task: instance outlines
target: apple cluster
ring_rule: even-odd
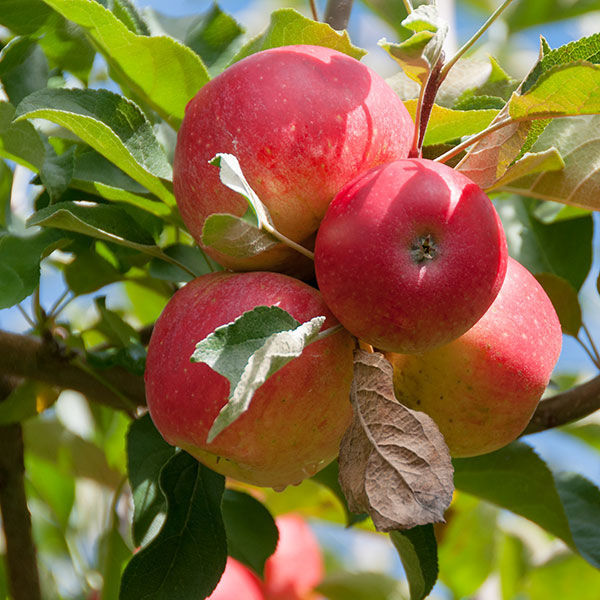
[[[393,365],[396,397],[409,407],[429,413],[437,423],[453,455],[470,456],[492,451],[514,440],[526,426],[548,382],[561,347],[561,328],[552,304],[533,275],[509,257],[501,222],[487,195],[467,177],[445,165],[420,158],[408,158],[415,127],[403,103],[382,78],[357,60],[329,48],[299,45],[264,50],[239,61],[205,85],[189,103],[178,137],[174,165],[174,191],[184,222],[200,246],[205,219],[216,213],[244,216],[248,202],[223,184],[211,159],[220,152],[235,155],[249,184],[269,211],[275,230],[314,253],[314,263],[284,243],[251,257],[229,256],[207,246],[203,250],[228,270],[196,278],[174,295],[156,324],[149,348],[146,375],[147,401],[154,423],[168,442],[181,447],[218,472],[254,484],[279,488],[302,481],[334,459],[352,414],[349,396],[353,370],[353,350],[358,340],[385,354]],[[208,444],[207,433],[228,398],[229,381],[206,365],[189,363],[197,341],[256,306],[280,306],[302,323],[316,316],[326,316],[323,331],[341,322],[343,329],[310,345],[257,390],[247,411]]]

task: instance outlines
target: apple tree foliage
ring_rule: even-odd
[[[347,572],[334,558],[319,591],[331,600],[426,598],[438,579],[452,598],[468,597],[494,576],[503,599],[597,598],[600,576],[600,489],[580,474],[556,472],[523,440],[479,458],[449,460],[436,425],[395,402],[391,385],[373,420],[346,437],[339,460],[299,486],[280,493],[234,485],[163,441],[144,410],[143,365],[152,324],[179,284],[220,268],[192,243],[181,222],[172,189],[172,154],[186,104],[197,90],[232,63],[266,48],[299,43],[327,46],[359,59],[365,54],[347,35],[311,18],[308,3],[278,8],[265,20],[263,33],[253,38],[216,4],[189,18],[170,18],[127,0],[0,0],[0,308],[24,313],[28,330],[16,332],[4,318],[0,340],[0,495],[5,543],[0,543],[0,598],[93,598],[97,589],[104,600],[185,600],[210,596],[230,554],[260,575],[278,540],[272,515],[290,511],[370,531],[386,531],[404,566],[407,582],[400,584],[384,574]],[[447,27],[427,2],[406,16],[410,2],[364,0],[365,8],[385,21],[395,39],[379,43],[399,68],[388,81],[420,124],[424,156],[449,163],[477,182],[494,199],[506,231],[510,253],[536,275],[556,306],[564,333],[577,339],[600,369],[600,359],[578,298],[592,263],[593,211],[600,209],[600,33],[554,48],[542,37],[538,59],[522,82],[511,77],[494,58],[440,61]],[[318,336],[319,323],[300,324],[279,308],[248,313],[223,336],[222,327],[199,344],[193,360],[210,364],[217,356],[233,391],[215,434],[238,417],[247,407],[257,386]],[[219,215],[207,220],[204,243],[235,256],[251,255],[282,241],[263,205],[245,180],[234,157],[224,154],[214,160],[224,183],[249,199],[245,217]],[[528,429],[529,434],[554,427],[598,458],[600,426],[595,423],[565,425],[600,408],[599,378],[577,386],[577,377],[557,376]],[[600,9],[600,2],[516,1],[501,15],[508,38],[502,54],[509,55],[514,33]],[[422,464],[412,480],[401,477],[403,462],[389,457],[377,438],[377,418],[405,420],[431,430],[427,441],[397,436],[395,447],[421,456]],[[381,361],[369,354],[358,358],[352,401],[356,412],[369,399],[368,378],[390,377]],[[551,554],[533,557],[529,538],[547,535],[560,542]],[[500,4],[490,0],[467,0],[456,7],[489,15]],[[77,432],[64,414],[77,408],[85,411],[86,430]],[[383,480],[374,484],[369,474],[375,460],[384,460]],[[61,391],[74,389],[84,395],[62,409]],[[414,499],[426,488],[434,493],[427,507]],[[369,459],[359,466],[358,486],[353,449]],[[436,102],[418,102],[430,87]],[[296,353],[283,356],[283,339]],[[336,1],[331,1],[326,13],[336,15]],[[261,334],[248,341],[248,330]],[[261,377],[246,376],[252,367]]]

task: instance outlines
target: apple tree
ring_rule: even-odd
[[[326,597],[334,600],[492,597],[596,600],[600,586],[600,489],[585,475],[600,453],[600,375],[587,374],[585,363],[600,371],[590,276],[598,272],[593,257],[594,210],[600,210],[600,34],[593,33],[553,47],[543,35],[530,65],[517,52],[522,32],[578,17],[593,20],[600,2],[466,0],[457,2],[370,0],[293,3],[276,7],[254,35],[216,3],[186,17],[171,17],[133,0],[0,0],[0,512],[0,599],[188,600],[192,598],[282,598],[280,586],[291,585],[286,598]],[[326,572],[304,521],[279,515],[292,512],[314,519],[324,533],[343,530],[348,545],[370,538],[398,554],[404,572],[381,573],[351,565],[343,547],[326,555]],[[375,22],[390,39],[370,40],[370,53],[355,44],[353,22]],[[375,53],[389,61],[386,79],[361,60]],[[494,57],[477,51],[491,27]],[[581,363],[553,368],[562,349]],[[537,439],[547,439],[559,449],[544,459]],[[561,452],[573,459],[569,472],[559,469]]]

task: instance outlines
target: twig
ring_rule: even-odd
[[[309,0],[309,2],[313,19],[313,20],[318,21],[318,14],[315,0]]]
[[[596,364],[598,365],[600,362],[600,354],[596,345],[587,326],[583,323],[582,322],[582,327],[590,343],[593,352],[596,358]]]
[[[583,349],[587,354],[594,365],[599,369],[600,369],[600,363],[589,348],[586,345],[583,341],[579,336],[576,336],[575,339],[581,346]]]
[[[410,14],[414,10],[412,6],[411,0],[403,0],[403,3],[407,12],[407,14]]]
[[[25,310],[21,305],[22,304],[17,304],[17,307],[24,319],[25,319],[32,329],[36,329],[36,325],[34,322],[29,316]]]
[[[12,424],[0,427],[0,508],[6,545],[6,558],[10,595],[13,600],[41,600],[41,594],[35,547],[33,541],[31,527],[31,516],[28,508],[24,482],[24,451],[21,424]],[[0,400],[5,399],[12,390],[5,377],[0,379]]]

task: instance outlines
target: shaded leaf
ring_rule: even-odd
[[[8,102],[0,102],[0,156],[21,164],[33,171],[38,171],[42,168],[45,158],[45,147],[42,139],[31,123],[27,122],[13,122],[15,111],[14,107]]]
[[[61,154],[57,154],[49,143],[46,143],[46,154],[44,162],[39,173],[40,179],[50,197],[52,202],[57,201],[69,187],[73,175],[74,163],[74,158],[75,146],[69,148]]]
[[[328,575],[323,579],[315,589],[319,593],[324,594],[328,600],[400,600],[398,580],[382,573],[368,572],[342,572]]]
[[[123,574],[119,596],[120,600],[188,600],[195,597],[202,598],[208,596],[216,586],[224,570],[227,556],[226,537],[220,509],[224,486],[224,478],[206,468],[182,450],[173,456],[163,468],[160,475],[160,486],[167,499],[167,517],[158,535],[145,547],[132,557]]]
[[[497,201],[496,207],[502,220],[510,254],[534,274],[546,272],[555,274],[569,281],[578,291],[588,275],[592,262],[592,248],[593,224],[590,216],[572,219],[549,224],[544,224],[537,220],[533,214],[536,207],[536,201],[515,197],[510,197]],[[572,240],[578,240],[575,245]]]
[[[311,477],[312,480],[317,482],[326,487],[336,496],[341,503],[346,517],[346,526],[349,527],[364,520],[369,516],[365,513],[359,514],[352,513],[348,507],[347,502],[339,482],[339,462],[335,460]]]
[[[139,341],[139,334],[134,328],[123,320],[120,315],[106,307],[106,298],[103,296],[93,299],[100,315],[100,323],[96,325],[96,328],[102,331],[111,342],[117,346],[126,347],[131,344]]]
[[[495,188],[504,186],[515,180],[525,176],[554,171],[558,171],[564,168],[565,164],[560,154],[555,147],[547,150],[536,153],[526,153],[507,168],[503,175],[493,183],[493,185],[485,191],[493,190]]]
[[[591,423],[580,425],[572,425],[562,428],[561,431],[575,437],[600,452],[600,424]]]
[[[119,585],[124,565],[130,558],[132,553],[123,538],[119,529],[119,517],[115,510],[111,515],[109,527],[103,533],[99,541],[98,553],[99,565],[99,569],[103,579],[102,594],[102,600],[118,600],[119,596]]]
[[[83,251],[78,252],[75,259],[64,267],[64,274],[65,280],[68,286],[74,294],[79,295],[90,293],[112,283],[123,279],[123,274],[119,271],[107,260],[91,249],[87,249]]]
[[[379,353],[371,354],[358,350],[355,354],[355,369],[351,398],[354,410],[354,421],[342,439],[340,451],[340,483],[352,512],[368,512],[378,530],[385,531],[410,528],[442,520],[444,511],[450,503],[453,489],[450,458],[442,436],[433,421],[426,414],[408,409],[397,402],[393,389],[391,364]]]
[[[151,126],[144,115],[134,103],[124,97],[106,90],[44,89],[33,93],[21,102],[16,112],[17,120],[36,118],[47,119],[68,129],[168,204],[174,205],[174,199],[169,186],[162,179],[171,179],[172,169],[162,148],[157,141]]]
[[[252,496],[244,492],[228,489],[224,492],[221,506],[223,519],[226,531],[228,554],[252,569],[262,577],[266,560],[273,554],[277,545],[279,535],[277,527],[273,518],[265,506]]]
[[[390,538],[397,550],[403,563],[410,590],[410,600],[421,600],[427,597],[431,591],[438,577],[438,568],[437,545],[432,524],[415,527],[404,531],[390,531]]]
[[[154,425],[148,413],[131,423],[127,436],[127,469],[132,492],[134,508],[132,527],[132,536],[136,546],[141,545],[157,515],[165,511],[166,507],[166,499],[159,487],[159,477],[162,467],[175,455],[175,448],[165,441]]]
[[[551,201],[543,201],[545,202],[540,202],[533,212],[535,218],[545,224],[549,224],[564,220],[569,220],[574,218],[578,218],[590,215],[590,211],[585,209],[562,204]]]
[[[539,273],[534,276],[542,286],[549,297],[558,315],[563,333],[576,337],[582,324],[582,320],[581,307],[579,303],[577,292],[567,280],[551,273]]]
[[[183,118],[185,106],[189,100],[209,79],[206,68],[198,56],[193,51],[168,36],[150,37],[133,33],[114,15],[99,3],[88,0],[43,0],[65,17],[84,28],[123,82],[142,97],[166,120],[177,127]]]
[[[202,250],[196,246],[192,246],[181,244],[175,244],[162,249],[165,254],[175,259],[186,266],[197,276],[220,270],[220,268],[215,262],[208,258]],[[150,263],[149,271],[151,276],[165,281],[182,282],[190,281],[193,277],[188,273],[175,265],[153,258]]]
[[[514,9],[507,15],[507,23],[511,31],[518,31],[542,24],[572,18],[593,10],[600,10],[600,2],[597,0],[580,0],[566,3],[562,0],[529,0],[526,2],[519,2],[514,5]]]
[[[326,317],[316,317],[301,325],[289,313],[278,307],[260,306],[246,312],[231,323],[219,327],[203,340],[199,341],[194,352],[190,358],[192,362],[205,363],[230,381],[230,392],[228,402],[221,410],[211,427],[207,439],[209,443],[226,427],[232,423],[248,409],[254,393],[268,378],[292,360],[301,354],[305,347],[317,338]]]
[[[518,593],[522,588],[525,577],[531,566],[527,548],[521,539],[515,535],[504,533],[501,541],[499,545],[498,570],[500,578],[500,583],[502,595],[502,600],[512,600],[517,597]]]
[[[270,24],[264,32],[246,44],[242,48],[230,62],[236,62],[247,56],[266,49],[288,45],[303,44],[322,46],[334,49],[357,59],[362,58],[367,52],[351,44],[347,31],[337,32],[327,24],[314,21],[289,8],[283,8],[275,11],[271,14]]]
[[[36,415],[42,412],[54,404],[58,397],[59,393],[55,388],[43,383],[31,380],[27,380],[14,389],[11,394],[0,403],[0,425],[20,422]]]
[[[475,134],[486,128],[497,114],[498,110],[454,110],[434,104],[425,135],[424,141],[425,145],[434,145],[455,140],[464,136]],[[404,103],[414,121],[417,100],[409,100]]]

